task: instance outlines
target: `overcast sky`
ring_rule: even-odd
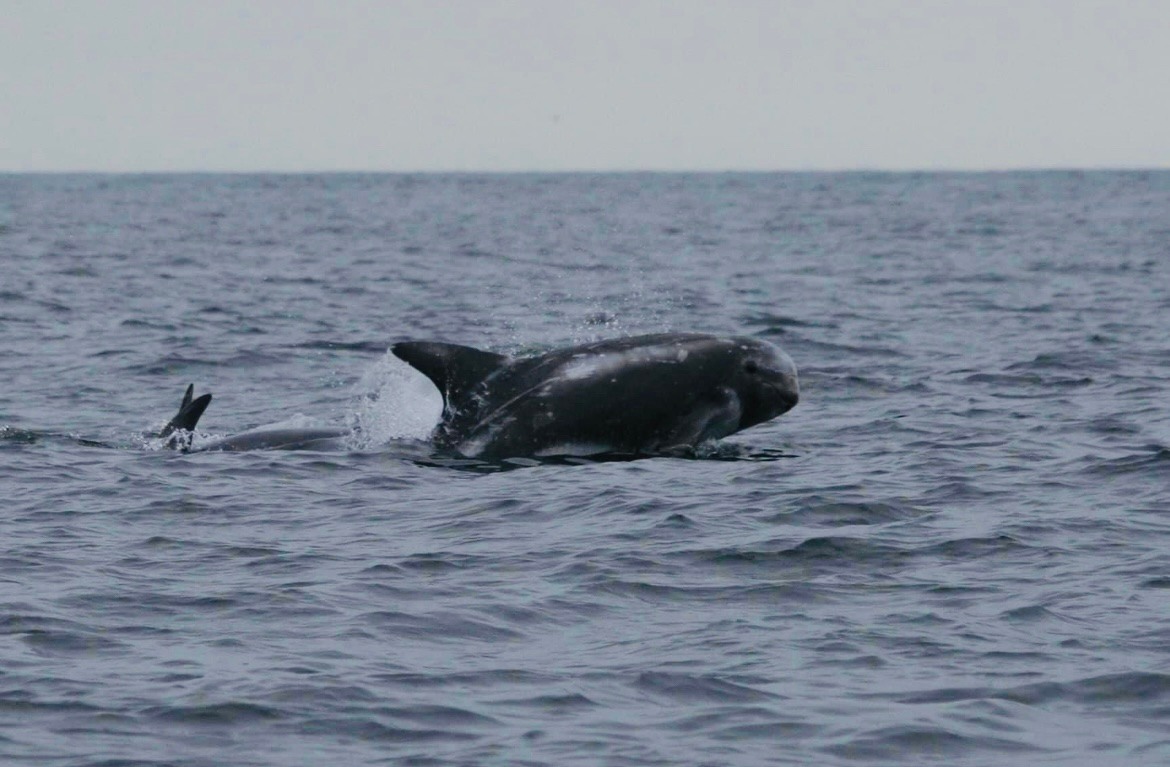
[[[1060,167],[1170,167],[1170,0],[1022,0],[971,2],[935,0],[713,0],[704,3],[681,0],[443,0],[358,2],[354,0],[104,0],[0,0],[0,170],[274,170],[969,169]]]

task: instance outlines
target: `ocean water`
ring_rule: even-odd
[[[1170,172],[978,174],[0,176],[0,763],[7,765],[837,765],[1170,764]],[[439,339],[522,355],[574,342],[665,330],[760,336],[782,346],[801,369],[802,401],[794,411],[685,459],[485,464],[438,455],[425,440],[440,407],[433,387],[385,352],[395,339]],[[148,436],[173,414],[188,382],[216,396],[200,427],[213,436],[271,423],[360,426],[351,451],[180,455],[160,449]]]

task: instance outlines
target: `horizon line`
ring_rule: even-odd
[[[477,168],[455,169],[428,168],[408,169],[309,168],[301,169],[210,169],[188,168],[160,169],[0,169],[1,176],[33,175],[56,176],[75,175],[140,176],[185,175],[396,175],[523,175],[729,175],[806,174],[810,175],[861,174],[915,175],[924,174],[1082,173],[1161,172],[1170,171],[1170,165],[1023,165],[1013,166],[966,167],[962,166],[916,167],[849,166],[818,168],[672,168],[624,168],[602,169],[578,168],[552,169],[489,169]]]

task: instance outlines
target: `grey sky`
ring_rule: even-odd
[[[456,170],[1170,167],[1170,0],[933,2],[907,0],[711,1],[425,0],[421,2],[162,0],[56,1],[0,0],[0,170]]]

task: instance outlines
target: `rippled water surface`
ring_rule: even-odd
[[[1017,173],[980,175],[0,176],[0,762],[13,765],[660,765],[1167,764],[1170,750],[1170,173]],[[384,350],[394,340],[428,337],[523,354],[579,341],[666,330],[755,335],[782,345],[801,369],[802,403],[789,414],[686,458],[481,465],[436,454],[423,439],[437,416],[437,392]],[[171,417],[188,382],[217,397],[200,425],[214,436],[273,422],[361,427],[352,451],[171,454],[143,437]]]

